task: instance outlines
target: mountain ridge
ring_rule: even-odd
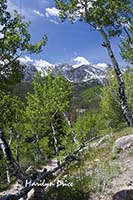
[[[35,73],[40,72],[45,74],[46,75],[49,73],[56,74],[60,74],[64,76],[67,80],[73,83],[81,83],[92,82],[90,83],[96,82],[99,84],[103,84],[106,78],[108,67],[99,66],[92,64],[82,64],[79,66],[75,68],[71,65],[66,63],[64,64],[58,64],[52,65],[47,66],[47,65],[39,67],[32,64],[28,64],[25,66],[27,66],[24,71],[24,77],[23,81],[28,82],[30,82],[33,78],[35,74]]]

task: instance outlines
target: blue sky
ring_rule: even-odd
[[[56,63],[66,63],[75,64],[80,62],[97,63],[111,63],[105,48],[104,49],[101,45],[103,41],[101,37],[97,31],[91,30],[89,26],[82,22],[77,22],[73,24],[69,22],[62,23],[58,17],[58,11],[55,7],[54,0],[8,0],[9,10],[11,11],[15,9],[19,11],[21,7],[21,14],[25,16],[26,20],[30,20],[31,22],[29,29],[31,36],[32,42],[37,42],[45,32],[47,35],[48,41],[42,52],[39,54],[26,55],[28,56],[23,55],[23,61],[29,61],[33,62],[33,60],[42,62],[44,65],[46,61],[53,64]],[[118,46],[119,38],[111,40],[113,49],[120,64],[124,68],[125,64],[122,60],[119,54],[120,51]]]

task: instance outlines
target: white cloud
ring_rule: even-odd
[[[45,60],[42,59],[38,60],[34,60],[27,56],[21,58],[19,58],[20,62],[24,63],[25,64],[32,64],[37,70],[38,71],[42,73],[42,77],[43,75],[44,73],[45,75],[49,73],[51,70],[53,66],[54,65],[50,63]]]
[[[75,58],[74,57],[73,61],[76,62],[73,66],[75,68],[76,68],[82,65],[88,65],[92,64],[95,68],[99,68],[103,69],[103,70],[107,68],[109,66],[105,63],[101,63],[93,64],[90,62],[84,57],[79,56]]]
[[[46,8],[45,10],[46,12],[45,13],[46,17],[55,16],[53,17],[58,17],[59,15],[59,10],[57,8],[53,7],[51,8]]]
[[[27,56],[19,58],[19,61],[25,64],[31,64],[35,66],[40,72],[41,70],[41,68],[45,67],[50,68],[48,67],[52,66],[52,64],[48,62],[47,61],[42,59],[38,60],[34,60],[29,57],[30,56]]]
[[[46,66],[48,66],[46,67],[53,65],[45,60],[39,59],[41,60],[34,60],[34,64],[33,62],[34,66],[37,66],[39,68]]]
[[[34,10],[33,9],[33,13],[34,13],[39,16],[42,17],[44,17],[44,14],[39,12],[40,11]]]
[[[81,57],[79,56],[73,59],[73,61],[77,63],[72,66],[75,68],[76,68],[80,66],[85,64],[86,65],[92,64],[84,57]]]
[[[57,19],[59,16],[59,10],[58,9],[54,7],[50,8],[49,7],[45,9],[45,17],[46,15],[47,19],[48,17],[50,22],[55,24],[59,24],[59,23]]]
[[[59,24],[58,21],[51,19],[50,18],[50,22],[55,24]]]
[[[34,60],[33,64],[39,72],[47,74],[51,71],[52,64],[50,63],[45,60],[39,59],[41,60]]]
[[[22,58],[19,58],[19,61],[25,64],[30,63],[34,62],[33,61],[30,57],[26,56]]]

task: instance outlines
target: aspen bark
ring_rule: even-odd
[[[66,113],[64,112],[63,111],[63,115],[71,131],[73,142],[77,143],[75,142],[77,142],[76,135],[72,127],[71,122],[68,117]]]
[[[98,31],[100,32],[104,40],[106,49],[107,49],[108,54],[112,62],[112,64],[114,68],[117,79],[119,90],[120,103],[123,114],[125,119],[130,127],[133,127],[133,118],[131,113],[127,102],[127,98],[125,92],[125,87],[124,82],[121,71],[120,69],[117,61],[112,50],[110,42],[106,33],[103,28],[103,27],[98,24],[97,25]]]

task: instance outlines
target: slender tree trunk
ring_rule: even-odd
[[[121,71],[120,70],[118,63],[115,57],[111,47],[110,42],[106,33],[103,29],[98,23],[97,26],[97,27],[102,36],[104,40],[105,46],[111,59],[116,75],[118,83],[119,90],[119,94],[121,107],[124,117],[125,118],[127,122],[130,127],[133,127],[133,119],[132,115],[128,106],[127,100],[125,92],[125,87],[124,82]]]
[[[7,183],[10,184],[11,183],[10,176],[10,172],[9,167],[6,163],[6,173]],[[13,136],[10,136],[8,143],[9,147],[10,146],[13,138]]]
[[[56,132],[54,127],[52,123],[51,124],[52,131],[53,135],[54,145],[55,152],[58,157],[59,153],[59,152],[57,144]]]
[[[47,160],[47,156],[43,154],[43,153],[40,148],[39,141],[40,139],[38,134],[37,133],[35,137],[37,138],[35,138],[36,146],[36,151],[38,158],[38,162],[39,160],[40,155],[43,159]]]
[[[13,138],[13,136],[10,136],[8,143],[9,147],[11,145]]]
[[[63,111],[63,115],[71,131],[73,142],[77,143],[75,142],[77,142],[76,135],[72,127],[71,122],[68,117],[66,113],[64,112]]]
[[[39,162],[39,153],[40,155],[39,148],[39,141],[38,134],[36,134],[36,139],[35,143],[36,147],[36,161]]]
[[[129,45],[133,45],[132,39],[130,35],[130,34],[126,28],[127,27],[123,27],[124,30],[126,34],[128,39]]]
[[[17,135],[16,138],[16,159],[18,163],[19,161],[19,135]]]
[[[7,183],[10,184],[11,182],[10,178],[10,174],[8,165],[6,165],[6,171]]]
[[[16,177],[24,182],[25,182],[26,178],[27,178],[23,173],[23,172],[20,167],[18,163],[14,158],[12,154],[9,146],[6,141],[4,137],[3,131],[0,128],[0,147],[6,160],[8,166],[12,172],[15,177],[16,175]]]

